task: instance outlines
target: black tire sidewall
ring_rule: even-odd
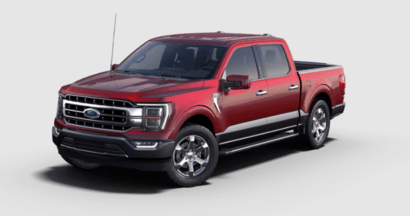
[[[185,177],[180,175],[175,168],[173,154],[168,164],[167,171],[166,171],[168,175],[176,184],[187,187],[195,186],[201,184],[208,179],[213,172],[216,166],[218,161],[219,151],[216,139],[214,135],[206,128],[202,126],[198,125],[190,125],[181,129],[175,139],[174,149],[180,140],[190,135],[196,135],[202,137],[207,143],[209,147],[210,151],[210,155],[209,162],[203,172],[197,176],[191,177]]]
[[[322,100],[320,100],[316,102],[311,110],[310,115],[309,113],[309,118],[308,122],[306,126],[306,131],[309,141],[310,144],[312,148],[319,148],[323,147],[326,140],[328,136],[330,128],[330,113],[329,108],[326,102]],[[312,131],[312,126],[313,116],[317,109],[318,109],[320,108],[324,109],[326,116],[326,127],[324,137],[320,142],[318,142],[315,140],[311,131]]]

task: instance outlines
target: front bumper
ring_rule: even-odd
[[[156,171],[161,171],[165,170],[174,150],[174,140],[166,140],[158,141],[158,143],[153,149],[140,149],[135,147],[126,137],[120,136],[115,136],[103,134],[86,132],[77,130],[73,130],[65,128],[59,131],[55,125],[52,129],[52,136],[54,144],[57,146],[59,154],[65,157],[75,158],[90,162],[98,163],[106,165],[139,169],[139,170]]]

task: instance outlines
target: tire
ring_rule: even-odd
[[[311,149],[317,149],[323,147],[326,140],[328,136],[330,128],[330,113],[329,108],[326,102],[322,100],[317,100],[314,104],[309,114],[308,120],[305,126],[305,133],[301,135],[302,142],[306,145],[305,146]]]
[[[218,161],[219,151],[216,139],[212,132],[200,125],[193,124],[183,127],[179,132],[175,140],[175,145],[173,154],[168,164],[166,172],[167,176],[175,183],[180,186],[187,187],[191,187],[199,185],[205,182],[211,175],[215,169]]]
[[[100,164],[87,162],[85,161],[73,158],[62,157],[68,163],[77,168],[88,170],[96,169],[101,167],[102,165]]]

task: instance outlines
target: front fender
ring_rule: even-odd
[[[217,120],[215,115],[212,111],[212,110],[205,106],[201,105],[199,105],[191,107],[181,114],[179,118],[176,121],[176,123],[171,134],[171,138],[174,139],[177,135],[179,131],[179,130],[186,121],[190,118],[196,115],[202,115],[207,117],[211,121],[213,126],[215,130],[215,132],[220,130],[218,123],[217,125]]]

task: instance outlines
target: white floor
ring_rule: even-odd
[[[367,215],[377,213],[381,215],[405,215],[403,211],[407,211],[409,187],[408,158],[409,143],[404,134],[384,135],[365,128],[347,127],[347,123],[355,120],[351,118],[347,109],[345,114],[332,121],[330,138],[325,147],[319,150],[303,151],[294,140],[290,140],[221,158],[215,173],[205,185],[193,188],[177,188],[165,181],[162,176],[156,173],[140,172],[128,169],[104,168],[91,172],[78,170],[68,165],[58,156],[49,138],[41,142],[31,141],[25,145],[35,145],[39,148],[27,148],[31,151],[20,154],[18,158],[12,154],[1,164],[2,176],[3,206],[11,213],[19,215],[35,212],[47,215],[57,212],[62,215],[70,215],[76,213],[124,214],[129,212],[144,213],[152,212],[178,214],[182,212],[214,213],[249,214],[270,212],[282,215],[292,214],[297,215],[307,211],[320,215]],[[7,151],[18,151],[25,147],[17,145]]]
[[[409,87],[410,72],[407,65],[410,50],[407,7],[394,0],[386,3],[359,1],[338,3],[316,2],[274,2],[274,7],[262,6],[267,2],[253,2],[252,6],[225,4],[220,1],[197,5],[173,2],[163,6],[161,2],[124,4],[56,3],[33,1],[22,4],[6,3],[7,11],[0,14],[2,25],[1,56],[2,62],[1,93],[0,204],[0,215],[131,215],[150,215],[156,213],[164,215],[358,215],[409,215],[410,170],[409,107]],[[205,185],[193,188],[178,188],[166,182],[161,175],[127,169],[104,168],[89,172],[77,170],[66,164],[59,156],[51,138],[51,129],[56,109],[57,92],[61,86],[100,71],[106,70],[110,59],[113,15],[116,9],[119,13],[114,63],[120,62],[129,53],[146,40],[156,36],[175,33],[224,30],[228,32],[269,33],[287,39],[295,59],[341,64],[347,76],[346,112],[331,122],[330,138],[324,148],[312,151],[303,151],[292,139],[222,158],[214,174]],[[192,10],[199,7],[201,11]]]

